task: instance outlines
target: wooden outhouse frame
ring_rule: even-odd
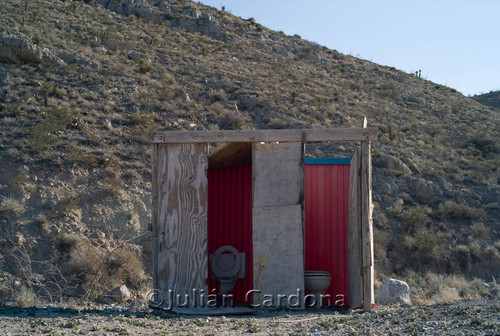
[[[377,128],[368,128],[365,117],[362,128],[262,130],[180,131],[155,132],[151,137],[152,153],[152,208],[153,274],[154,290],[165,295],[168,288],[181,293],[190,293],[195,289],[207,292],[208,263],[207,248],[207,225],[208,181],[207,176],[209,143],[251,143],[253,147],[253,160],[259,152],[264,163],[253,174],[254,187],[253,192],[254,201],[267,196],[266,183],[274,184],[273,189],[280,188],[280,182],[271,181],[274,172],[264,171],[269,160],[263,160],[262,143],[269,143],[270,147],[276,149],[268,152],[269,155],[285,156],[288,148],[298,148],[298,169],[291,178],[298,181],[296,189],[298,212],[281,211],[269,217],[279,221],[292,212],[304,229],[304,204],[303,189],[305,153],[305,143],[331,141],[340,142],[359,141],[361,144],[351,160],[349,187],[348,232],[348,260],[349,294],[351,308],[363,307],[365,311],[372,311],[374,303],[374,259],[373,250],[371,141],[377,140]],[[279,158],[272,169],[280,164]],[[258,217],[267,212],[258,212]],[[288,180],[282,183],[291,184]]]

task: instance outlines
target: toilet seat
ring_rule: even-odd
[[[210,259],[211,263],[211,270],[215,277],[221,279],[228,279],[235,278],[240,272],[241,266],[242,264],[241,255],[234,247],[227,245],[219,247],[211,257]]]

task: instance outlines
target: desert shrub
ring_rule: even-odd
[[[432,225],[431,219],[428,214],[432,211],[428,208],[417,205],[410,208],[405,211],[404,220],[399,237],[396,241],[394,248],[389,254],[391,259],[402,265],[412,265],[417,270],[427,270],[430,266],[435,271],[445,270],[449,263],[450,255],[448,244],[452,236],[445,231],[443,231]]]
[[[411,291],[411,299],[414,304],[424,304],[447,303],[465,299],[479,299],[488,292],[483,280],[475,278],[467,278],[461,275],[447,274],[439,274],[432,272],[420,273],[410,270],[406,270],[399,275],[409,284]]]
[[[390,123],[386,125],[387,129],[388,136],[390,140],[394,141],[397,137],[397,131],[395,125],[391,123]]]
[[[73,114],[64,109],[55,109],[48,112],[48,117],[44,120],[32,128],[31,133],[31,142],[33,149],[39,152],[46,149],[56,140],[56,135],[70,126],[82,128],[83,124],[82,120]]]
[[[405,211],[404,222],[407,228],[411,230],[417,227],[428,224],[431,220],[428,214],[431,210],[429,208],[418,205],[412,207]]]
[[[35,217],[34,222],[38,224],[42,230],[42,231],[47,232],[49,231],[50,223],[49,219],[43,214],[39,214]]]
[[[398,251],[396,257],[405,264],[413,265],[417,270],[424,270],[430,267],[435,270],[438,271],[445,269],[449,262],[450,252],[447,246],[451,238],[450,234],[433,228],[429,228],[421,227],[411,234],[403,234],[398,241],[396,250]]]
[[[66,263],[66,269],[73,282],[78,283],[83,290],[82,294],[93,300],[103,293],[117,286],[124,284],[134,289],[138,288],[139,284],[145,279],[144,270],[142,263],[134,252],[125,248],[120,248],[115,250],[110,253],[105,253],[92,246],[83,246],[72,251],[70,259]]]
[[[143,110],[137,110],[137,111],[128,116],[127,118],[132,125],[145,125],[143,124],[149,125],[155,123],[156,118],[154,114],[150,112]]]
[[[43,37],[37,34],[38,35],[34,35],[31,39],[32,43],[36,45],[38,45],[42,43],[43,39]]]
[[[486,227],[484,223],[480,222],[475,222],[471,225],[470,230],[470,232],[473,237],[478,238],[487,238],[490,234],[490,229],[487,227]]]
[[[125,247],[120,247],[110,251],[103,250],[92,244],[91,240],[82,237],[75,234],[64,234],[57,237],[55,243],[58,259],[65,278],[73,288],[77,288],[74,294],[91,299],[95,299],[102,294],[119,285],[125,284],[131,288],[136,289],[145,278],[143,265],[138,256],[135,252]]]
[[[213,110],[213,115],[214,119],[211,118],[210,122],[215,122],[221,130],[233,130],[240,129],[245,122],[245,118],[240,113],[236,113],[233,111],[226,109],[219,103],[215,103],[211,105],[212,112]]]
[[[151,62],[141,58],[138,63],[138,69],[141,74],[147,74],[152,71],[153,68]]]
[[[23,307],[30,307],[35,305],[37,299],[36,295],[33,291],[33,290],[24,286],[17,291],[13,291],[13,300],[15,305]]]
[[[440,204],[436,212],[436,213],[442,217],[450,217],[458,219],[477,219],[482,218],[485,214],[484,209],[473,208],[461,203],[460,204],[452,201],[447,201]]]
[[[494,243],[494,247],[498,250],[500,251],[500,240],[498,240]]]
[[[28,176],[27,176],[25,171],[23,169],[19,169],[18,172],[13,175],[10,179],[10,181],[14,189],[19,190],[21,190],[23,185],[24,185],[29,182]]]
[[[59,234],[55,239],[55,245],[54,245],[60,256],[64,257],[68,257],[72,251],[73,252],[76,249],[78,244],[82,241],[81,237],[75,234]]]
[[[470,143],[478,150],[479,150],[482,155],[482,156],[487,157],[486,156],[500,153],[500,146],[498,142],[488,137],[477,137],[472,139],[471,138]]]
[[[103,179],[103,183],[105,187],[105,191],[110,195],[108,196],[116,197],[120,196],[123,190],[126,186],[124,182],[121,179],[117,178],[112,178],[108,177]]]
[[[130,132],[133,136],[134,140],[141,142],[147,142],[149,139],[149,134],[159,129],[159,128],[156,122],[156,116],[154,113],[143,110],[139,110],[131,114],[127,118],[132,126]]]
[[[13,216],[18,215],[23,212],[24,212],[24,208],[22,204],[16,199],[11,197],[5,197],[0,204],[0,212],[4,214],[5,215],[9,215]]]
[[[85,154],[82,150],[77,147],[73,146],[68,146],[66,149],[66,156],[67,160],[74,163],[75,164],[85,166],[93,167],[97,166],[98,160],[96,156],[92,154]]]
[[[136,253],[126,248],[121,248],[114,251],[109,257],[107,264],[107,271],[109,278],[110,287],[118,286],[124,283],[131,288],[138,288],[139,285],[145,278],[143,265]]]

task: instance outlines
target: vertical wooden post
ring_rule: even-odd
[[[150,243],[152,254],[153,287],[155,289],[155,293],[154,302],[159,302],[160,299],[156,290],[158,289],[158,225],[159,227],[158,218],[158,212],[159,208],[158,203],[158,195],[159,197],[158,188],[160,183],[158,173],[158,163],[159,149],[160,145],[156,143],[152,143],[151,151],[152,163],[152,222],[151,227],[152,235]]]
[[[354,309],[361,307],[363,302],[363,292],[362,269],[363,269],[361,245],[361,195],[360,170],[360,151],[356,150],[350,164],[349,187],[348,229],[347,237],[348,251],[348,268],[349,290],[349,303],[351,308]]]
[[[208,161],[208,144],[202,143],[195,144],[161,144],[153,148],[153,212],[153,233],[158,237],[156,253],[157,267],[155,282],[156,289],[160,292],[163,300],[168,300],[171,292],[175,301],[176,295],[180,295],[183,306],[187,306],[185,299],[185,295],[190,298],[195,289],[198,294],[203,290],[207,293],[207,217],[208,183],[207,175]],[[188,305],[192,306],[194,302],[189,300]]]
[[[371,153],[371,143],[369,140],[361,141],[361,224],[363,279],[363,294],[364,302],[363,307],[365,311],[372,311],[372,305],[374,302],[374,267],[373,244],[372,200],[372,176]],[[367,120],[365,116],[363,123],[363,128],[367,128]]]

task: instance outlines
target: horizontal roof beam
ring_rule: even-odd
[[[289,129],[267,130],[230,130],[208,131],[170,131],[156,132],[150,137],[151,143],[189,143],[212,142],[311,142],[334,141],[352,141],[377,140],[377,128],[369,127],[371,128],[346,128],[324,129]]]

